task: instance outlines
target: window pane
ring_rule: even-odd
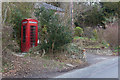
[[[31,42],[30,40],[31,44],[31,47],[35,46],[35,41],[36,37],[35,39],[36,35],[36,31],[35,33],[36,27],[37,26],[30,26],[31,30],[30,28],[30,38]]]
[[[27,41],[26,40],[26,26],[23,26],[23,42]]]

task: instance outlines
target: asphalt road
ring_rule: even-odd
[[[74,71],[69,72],[56,77],[54,78],[118,78],[118,57],[113,57],[115,58],[110,58],[105,60],[105,57],[103,61],[97,62],[97,63],[85,68],[79,69],[78,69]]]
[[[98,55],[90,53],[88,53],[86,54],[87,58],[86,56],[87,62],[88,63],[91,65],[92,65],[105,60],[115,58],[117,56],[112,56],[102,55]]]

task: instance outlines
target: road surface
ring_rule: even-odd
[[[90,53],[88,53],[86,54],[87,58],[86,56],[87,60],[87,63],[91,65],[92,65],[105,60],[115,58],[117,56],[112,56],[102,55],[98,55]]]
[[[114,57],[114,58],[107,59],[92,65],[88,67],[82,69],[78,69],[74,71],[69,72],[56,77],[54,78],[118,78],[118,57]]]

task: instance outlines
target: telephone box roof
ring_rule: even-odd
[[[37,20],[29,18],[26,18],[21,21],[34,21],[39,22]]]

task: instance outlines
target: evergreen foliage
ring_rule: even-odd
[[[75,36],[77,36],[81,37],[83,33],[83,29],[80,27],[76,27],[75,30],[75,34],[74,32]]]
[[[45,33],[39,37],[41,37],[41,49],[45,49],[46,51],[51,50],[57,49],[66,44],[70,42],[71,42],[72,38],[72,33],[70,29],[69,30],[69,26],[64,26],[60,23],[62,22],[59,22],[59,17],[58,19],[59,15],[58,14],[54,14],[54,11],[45,9],[43,6],[41,9],[37,9],[35,13],[35,15],[40,23],[41,26],[40,29],[41,27],[40,31],[41,30],[39,34],[42,34],[43,32]],[[45,32],[44,31],[44,28],[48,29],[47,30],[47,32]]]
[[[119,15],[120,10],[118,6],[120,6],[120,2],[111,2],[113,3],[109,2],[101,2],[99,3],[93,3],[95,4],[91,6],[93,7],[89,10],[86,10],[86,11],[79,14],[78,15],[77,22],[76,20],[75,25],[82,27],[82,28],[87,26],[95,28],[98,24],[103,26],[104,28],[104,26],[107,22],[111,22],[113,19],[117,20]]]

